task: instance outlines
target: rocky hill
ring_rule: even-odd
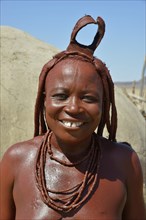
[[[16,142],[21,141],[25,139],[32,138],[33,134],[33,119],[34,105],[36,96],[38,80],[39,75],[43,66],[53,55],[59,51],[59,50],[52,46],[38,40],[26,33],[20,30],[10,27],[1,26],[1,31],[1,94],[1,142],[2,152],[9,146]]]

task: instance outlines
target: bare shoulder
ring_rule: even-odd
[[[9,165],[9,164],[14,167],[17,166],[15,167],[19,166],[19,163],[24,162],[29,158],[33,156],[34,157],[37,153],[39,147],[41,143],[43,136],[39,136],[32,139],[25,141],[17,143],[9,147],[6,152],[5,152],[1,161],[1,165],[2,167],[4,166],[8,167]]]
[[[127,197],[126,202],[123,213],[123,219],[137,219],[135,220],[141,219],[141,220],[145,219],[146,215],[144,206],[143,191],[143,175],[141,166],[139,158],[137,154],[133,148],[129,145],[126,143],[120,143],[112,142],[106,139],[102,138],[101,139],[101,146],[103,153],[103,177],[112,180],[119,180],[123,182],[126,188],[127,193]],[[137,201],[136,203],[134,202]]]
[[[4,156],[7,155],[9,155],[13,157],[14,156],[23,156],[23,153],[26,152],[33,150],[35,150],[33,151],[37,150],[42,140],[43,136],[39,136],[32,138],[32,139],[21,142],[19,142],[9,147],[5,153]]]
[[[3,219],[15,219],[15,215],[16,211],[15,204],[13,196],[13,192],[14,186],[16,184],[19,174],[20,174],[26,170],[27,170],[28,175],[30,172],[31,167],[33,167],[38,149],[41,143],[42,137],[37,137],[30,140],[18,143],[8,148],[3,157],[0,164],[0,173],[2,178],[0,178],[0,186],[1,184],[0,190],[1,198],[0,196],[1,210],[2,210],[0,218]],[[28,176],[29,179],[29,175]]]
[[[108,155],[109,159],[111,157],[119,162],[121,161],[123,164],[123,160],[125,164],[130,163],[134,165],[135,163],[139,163],[139,159],[137,154],[136,152],[130,144],[126,142],[116,142],[110,141],[104,138],[101,138],[101,146],[104,154],[107,155]]]
[[[130,144],[122,142],[123,143],[113,142],[108,140],[104,138],[101,138],[101,146],[103,153],[103,160],[104,166],[111,167],[112,165],[112,170],[115,169],[117,173],[121,174],[122,177],[124,181],[128,188],[131,184],[133,180],[134,181],[138,183],[136,184],[142,185],[143,179],[142,171],[140,162],[139,158],[137,154]]]

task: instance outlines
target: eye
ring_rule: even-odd
[[[96,97],[88,95],[85,95],[85,97],[84,95],[82,99],[84,99],[82,100],[88,103],[92,103],[99,102],[99,99]]]
[[[52,95],[52,98],[56,100],[66,100],[68,97],[68,95],[63,93],[59,93]]]

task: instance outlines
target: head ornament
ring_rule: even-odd
[[[98,17],[96,21],[91,17],[91,16],[87,15],[79,19],[74,28],[72,32],[70,42],[68,48],[67,46],[67,51],[72,52],[79,52],[87,54],[88,56],[92,56],[94,52],[100,43],[104,35],[105,31],[105,24],[102,18],[100,17]],[[77,42],[76,37],[79,31],[88,24],[93,24],[98,25],[97,33],[96,34],[94,38],[92,43],[89,45],[84,45]]]
[[[97,17],[97,20],[95,20],[89,15],[85,15],[85,16],[78,20],[74,27],[71,35],[70,42],[66,50],[54,56],[54,58],[59,58],[63,56],[71,54],[74,55],[80,55],[89,59],[93,60],[93,56],[94,52],[100,43],[104,35],[105,31],[105,23],[103,19],[101,17]],[[76,39],[78,33],[81,29],[89,24],[93,24],[97,25],[97,31],[92,43],[89,45],[84,45],[78,42]]]

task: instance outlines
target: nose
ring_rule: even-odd
[[[83,110],[82,106],[81,105],[80,100],[75,97],[70,97],[67,104],[66,103],[65,109],[66,113],[71,114],[78,114],[82,112]]]

